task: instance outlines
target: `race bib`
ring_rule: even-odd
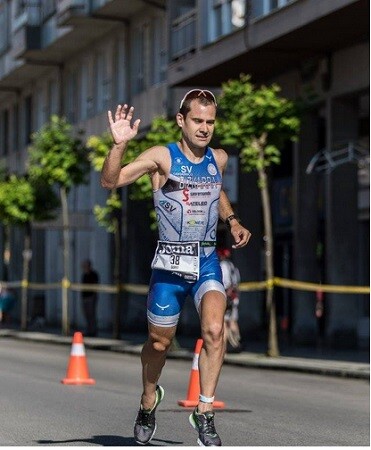
[[[200,244],[194,241],[188,242],[157,241],[158,242],[154,258],[151,265],[152,269],[159,269],[173,272],[190,281],[195,281],[199,278]]]

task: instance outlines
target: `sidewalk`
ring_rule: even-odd
[[[225,364],[263,369],[282,370],[341,377],[365,379],[370,379],[369,350],[345,350],[319,349],[311,347],[294,347],[284,346],[280,350],[281,356],[276,358],[266,357],[262,343],[253,343],[246,346],[245,350],[238,354],[226,353]],[[84,337],[85,347],[95,349],[139,355],[146,336],[142,334],[124,334],[121,340],[112,339],[108,337]],[[24,332],[8,328],[1,328],[0,333],[0,341],[4,337],[36,342],[71,345],[72,336],[62,336],[54,331],[28,331]],[[179,348],[169,352],[168,358],[188,360],[192,361],[195,343],[195,339],[187,337],[178,337]]]

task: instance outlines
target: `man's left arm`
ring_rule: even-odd
[[[237,249],[245,246],[248,242],[251,236],[250,231],[245,228],[240,222],[239,218],[235,215],[232,207],[225,191],[222,189],[220,193],[219,206],[219,216],[227,225],[234,239],[235,243],[232,247]]]

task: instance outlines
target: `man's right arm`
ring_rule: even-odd
[[[103,167],[101,175],[101,183],[102,187],[109,189],[127,185],[134,182],[143,175],[147,173],[151,173],[157,170],[157,165],[151,158],[147,159],[147,155],[149,157],[148,151],[145,152],[132,162],[121,168],[121,163],[126,146],[126,144],[114,144],[106,158]]]
[[[102,187],[109,189],[116,188],[119,177],[121,169],[121,163],[127,143],[122,143],[120,144],[114,144],[105,159],[102,170],[101,177],[101,183]]]
[[[136,160],[124,167],[120,167],[127,146],[129,141],[135,137],[138,131],[140,119],[137,119],[132,125],[131,122],[133,117],[134,109],[125,104],[123,105],[118,105],[114,115],[108,110],[108,118],[111,132],[114,143],[104,162],[101,177],[101,184],[103,188],[111,189],[129,184],[135,181],[146,173],[155,171],[157,167],[156,163],[150,159],[148,152],[144,152],[144,154],[140,155]]]

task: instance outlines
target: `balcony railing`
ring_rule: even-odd
[[[87,16],[89,13],[89,0],[58,0],[57,7],[57,22],[59,26],[70,25],[73,19]]]
[[[182,56],[195,50],[196,48],[197,24],[197,14],[196,9],[193,9],[188,12],[180,16],[173,20],[171,27],[171,59],[173,60],[177,59]]]

